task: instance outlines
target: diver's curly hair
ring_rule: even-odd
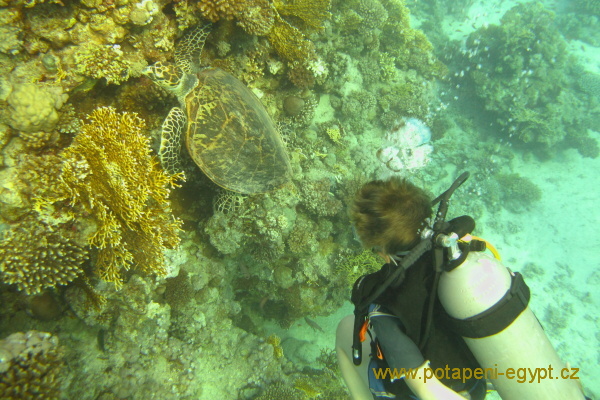
[[[421,189],[404,179],[394,177],[385,181],[377,180],[365,184],[357,193],[350,211],[350,217],[354,225],[355,229],[363,244],[368,247],[377,247],[391,255],[408,250],[419,242],[419,231],[422,227],[425,219],[431,216],[432,212],[431,201],[428,195]]]

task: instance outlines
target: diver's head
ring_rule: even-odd
[[[428,195],[421,189],[404,179],[393,177],[384,181],[378,180],[367,183],[357,192],[350,212],[350,216],[361,242],[367,247],[379,248],[384,254],[393,255],[409,250],[420,241],[420,231],[424,225],[425,220],[432,215],[431,201]]]

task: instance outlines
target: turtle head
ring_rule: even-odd
[[[146,75],[155,83],[179,96],[185,91],[184,88],[187,76],[183,69],[172,63],[162,62],[158,62],[145,68],[142,72]]]

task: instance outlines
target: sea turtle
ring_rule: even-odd
[[[181,141],[182,135],[191,158],[212,181],[225,189],[246,194],[264,193],[281,186],[291,178],[291,168],[283,142],[270,117],[258,98],[241,82],[229,73],[217,68],[199,68],[200,55],[209,31],[208,26],[195,28],[178,43],[175,50],[175,64],[160,62],[146,68],[144,73],[156,83],[175,94],[181,106],[172,108],[163,124],[159,155],[164,169],[171,174],[181,171],[180,162]]]

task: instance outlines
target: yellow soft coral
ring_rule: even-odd
[[[96,266],[97,271],[104,280],[120,285],[122,271],[133,265],[145,273],[165,274],[163,249],[175,247],[179,242],[178,234],[181,222],[173,218],[169,208],[168,194],[181,175],[168,176],[160,167],[156,157],[151,153],[149,138],[142,133],[146,123],[133,113],[117,113],[111,106],[95,109],[72,144],[62,154],[63,161],[61,179],[68,189],[71,204],[83,206],[96,221],[98,228],[88,241],[99,250]]]
[[[304,21],[304,23],[314,29],[320,30],[324,21],[329,18],[330,18],[331,14],[329,11],[331,3],[330,0],[295,0],[290,2],[284,3],[280,1],[275,1],[275,7],[280,14],[285,15],[298,17]]]
[[[298,61],[299,62],[315,59],[316,55],[314,44],[306,38],[302,32],[287,22],[277,15],[275,21],[273,28],[269,33],[267,37],[279,55],[290,62]]]
[[[281,338],[274,334],[268,337],[266,341],[273,346],[274,352],[274,356],[277,358],[282,358],[284,354],[283,353],[283,349],[281,345]]]

